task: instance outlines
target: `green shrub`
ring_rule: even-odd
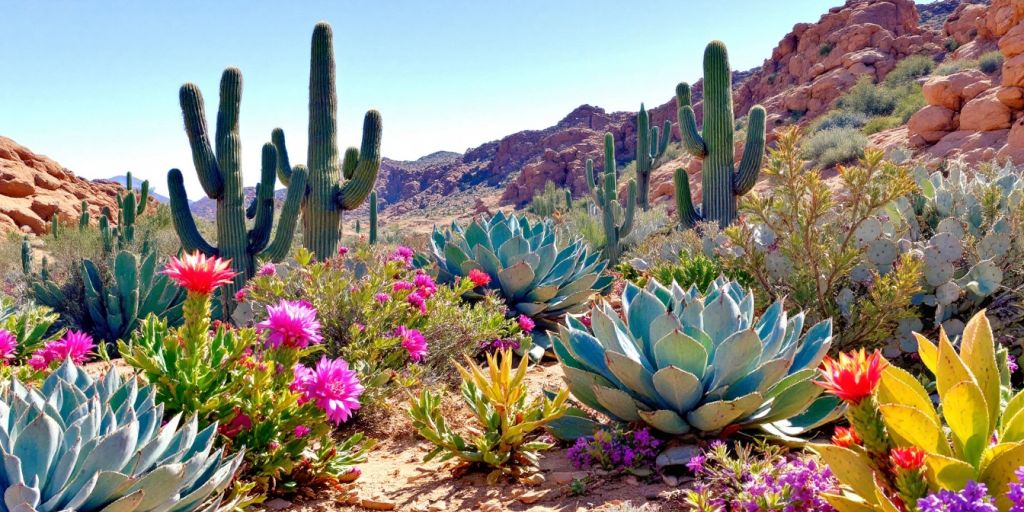
[[[947,52],[953,52],[959,48],[959,43],[951,37],[945,41],[944,47]]]
[[[969,69],[978,68],[978,60],[962,59],[944,61],[933,70],[933,75],[946,76]]]
[[[906,123],[912,115],[927,105],[923,95],[921,86],[914,83],[909,83],[894,89],[895,94],[897,98],[897,103],[892,115],[900,120],[900,124]]]
[[[859,130],[852,128],[838,128],[821,131],[814,134],[803,143],[802,150],[803,157],[812,161],[822,168],[826,168],[839,164],[852,162],[863,156],[868,142],[867,137]]]
[[[544,189],[535,193],[527,209],[535,215],[543,217],[549,217],[558,211],[564,211],[568,209],[565,196],[566,190],[557,186],[555,183],[549,180],[545,184]]]
[[[868,117],[859,112],[854,112],[839,110],[832,110],[819,117],[808,126],[808,132],[813,133],[836,128],[862,128],[868,121]]]
[[[924,55],[912,55],[900,61],[892,71],[885,77],[885,84],[890,86],[897,85],[901,85],[913,82],[917,79],[929,75],[935,67],[935,62],[930,56]]]
[[[840,108],[849,111],[860,113],[868,117],[890,115],[896,107],[899,100],[897,96],[890,88],[878,84],[874,84],[871,78],[863,75],[858,81],[839,101]]]
[[[831,42],[827,42],[819,47],[819,51],[818,52],[819,56],[823,57],[828,55],[832,52],[835,47],[835,43]]]
[[[873,118],[865,124],[862,130],[865,135],[869,135],[893,128],[900,126],[904,124],[900,117],[896,116],[885,116]]]
[[[981,55],[978,61],[978,66],[981,71],[987,74],[993,74],[997,72],[1001,69],[1004,58],[1001,52],[997,50],[994,50]]]

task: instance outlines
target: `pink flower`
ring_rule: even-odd
[[[366,328],[366,325],[362,323],[358,322],[357,322],[354,324],[359,331],[360,332],[365,332]]]
[[[292,390],[301,394],[300,403],[313,402],[326,413],[328,419],[336,424],[340,424],[349,419],[355,410],[360,408],[359,397],[364,390],[355,371],[349,369],[348,363],[342,359],[329,360],[324,355],[313,370],[299,363],[293,368],[294,380],[291,386]]]
[[[294,429],[293,433],[296,438],[303,438],[311,432],[310,428],[304,425],[297,425]]]
[[[418,291],[416,291],[407,296],[407,302],[414,307],[418,308],[421,314],[426,314],[427,312],[426,304],[425,299],[422,294]]]
[[[393,292],[403,291],[407,290],[411,290],[415,288],[415,286],[412,282],[401,280],[403,281],[397,281],[393,284],[392,288]]]
[[[251,418],[246,414],[241,412],[240,408],[236,407],[235,410],[235,416],[227,423],[219,427],[219,432],[226,437],[234,439],[233,438],[243,431],[251,429],[253,424]]]
[[[428,350],[427,342],[421,333],[415,329],[409,329],[404,326],[399,326],[396,330],[396,334],[401,340],[402,346],[408,351],[410,359],[416,362],[421,362],[426,355]]]
[[[381,292],[382,293],[377,293],[375,296],[375,300],[380,303],[384,303],[389,301],[391,298],[389,294]]]
[[[533,331],[535,327],[535,322],[529,317],[525,315],[519,315],[518,319],[518,323],[520,327],[523,331],[528,333]]]
[[[0,364],[5,362],[14,358],[17,345],[17,339],[12,333],[4,329],[0,329]]]
[[[487,286],[491,281],[490,275],[478,269],[472,269],[469,273],[468,278],[474,283],[475,287],[480,287]]]
[[[290,301],[282,299],[277,306],[267,306],[267,319],[255,325],[259,332],[268,331],[267,344],[272,348],[278,348],[282,345],[294,348],[305,348],[312,344],[318,344],[322,339],[320,332],[320,324],[317,319],[317,311],[306,301]]]
[[[85,363],[89,354],[96,348],[93,338],[86,333],[79,331],[68,331],[61,339],[47,342],[42,349],[37,350],[29,360],[29,364],[38,371],[48,368],[54,361],[60,362],[70,358],[75,364],[80,365]]]
[[[418,273],[414,279],[414,283],[418,290],[425,298],[429,298],[435,294],[437,290],[436,284],[430,275],[423,273]]]
[[[411,267],[414,254],[414,252],[411,248],[404,246],[399,246],[392,254],[389,258],[389,261],[401,261],[407,268]]]
[[[219,286],[231,283],[238,274],[230,269],[231,260],[225,260],[218,257],[209,258],[197,251],[191,254],[185,254],[181,259],[173,257],[162,273],[168,276],[180,286],[186,288],[189,292],[209,295]]]
[[[341,256],[345,256],[349,251],[349,249],[345,246],[341,245],[338,249],[338,255]]]
[[[241,288],[234,294],[234,298],[235,302],[240,303],[245,302],[247,294],[247,288]]]
[[[257,276],[272,276],[276,275],[276,267],[273,262],[268,262],[261,267],[257,272]]]

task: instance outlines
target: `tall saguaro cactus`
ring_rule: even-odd
[[[309,115],[307,161],[309,169],[309,185],[303,205],[303,243],[319,259],[326,259],[336,254],[341,237],[342,211],[355,209],[365,201],[373,189],[381,163],[380,146],[382,127],[380,114],[375,110],[368,111],[364,118],[361,148],[349,147],[340,163],[337,140],[337,100],[332,28],[327,22],[319,22],[314,29],[311,46]],[[286,185],[291,179],[283,129],[277,128],[272,132],[272,140],[277,150],[278,164],[278,176]]]
[[[732,77],[725,45],[720,41],[712,41],[706,48],[704,56],[704,104],[703,133],[699,132],[691,102],[690,86],[685,82],[678,85],[676,90],[679,122],[683,143],[688,152],[702,159],[702,208],[699,215],[693,208],[688,179],[676,177],[677,206],[683,227],[691,228],[697,220],[715,221],[723,228],[737,219],[737,197],[748,193],[756,183],[761,168],[765,147],[765,109],[757,104],[749,111],[746,141],[743,156],[737,168],[734,159],[734,137],[735,125],[732,92]]]
[[[378,233],[377,229],[378,227],[378,202],[376,193],[375,191],[370,193],[369,206],[369,244],[376,244]]]
[[[666,152],[671,136],[671,121],[666,120],[662,130],[657,127],[650,127],[649,115],[642,103],[637,118],[636,168],[638,185],[637,203],[645,211],[649,209],[649,193],[651,172]]]
[[[606,240],[603,252],[604,258],[608,260],[610,265],[616,264],[622,253],[622,239],[630,233],[632,229],[636,205],[637,187],[635,181],[629,180],[628,186],[626,207],[622,207],[618,199],[618,186],[614,148],[614,139],[612,133],[605,133],[605,152],[604,171],[601,176],[595,177],[592,160],[588,159],[586,163],[586,180],[588,188],[594,199],[595,203],[601,211],[602,225]]]
[[[197,85],[188,82],[181,87],[179,97],[187,134],[199,180],[207,197],[216,200],[217,247],[206,241],[199,232],[191,213],[180,169],[171,169],[168,174],[168,185],[173,222],[183,248],[187,252],[198,250],[208,255],[231,259],[233,269],[240,274],[222,295],[225,315],[229,315],[234,306],[233,296],[256,271],[256,257],[279,261],[287,255],[293,237],[300,206],[306,187],[307,170],[301,165],[290,171],[291,177],[277,230],[271,243],[274,203],[274,185],[276,180],[277,152],[273,144],[267,142],[262,149],[262,170],[252,230],[247,230],[241,166],[241,148],[239,130],[239,115],[243,76],[237,68],[228,68],[223,73],[220,85],[220,100],[213,146],[210,141],[202,95]]]

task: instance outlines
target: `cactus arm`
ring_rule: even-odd
[[[374,245],[377,241],[378,233],[377,229],[378,219],[378,205],[376,192],[375,191],[370,194],[369,215],[369,243]],[[357,233],[358,231],[358,223],[357,225]]]
[[[660,141],[655,159],[659,159],[663,157],[667,151],[668,146],[672,138],[671,121],[666,119],[662,128]]]
[[[258,255],[276,262],[286,258],[293,239],[301,205],[306,192],[308,172],[305,166],[296,165],[290,174],[290,181],[274,238],[270,245]]]
[[[359,161],[359,148],[354,147],[347,148],[342,161],[342,175],[345,180],[351,180],[358,165]]]
[[[277,176],[284,186],[288,186],[292,170],[287,151],[283,129],[279,128],[275,128],[272,132],[271,139],[272,143],[275,147],[277,156]]]
[[[215,154],[212,148],[208,131],[202,95],[197,85],[190,83],[185,83],[179,91],[179,100],[183,115],[186,133],[188,137],[193,157],[193,161],[203,189],[207,196],[214,200],[220,198],[223,192],[223,181]]]
[[[621,225],[618,229],[618,233],[617,238],[621,239],[622,238],[629,235],[632,231],[635,214],[637,194],[638,194],[636,181],[630,180],[628,184],[627,200],[624,215],[624,219]]]
[[[88,207],[88,203],[86,200],[82,200],[81,205],[81,212],[79,220],[79,229],[82,230],[86,229],[89,225],[90,218],[89,213]]]
[[[642,103],[637,118],[636,176],[639,186],[639,194],[638,201],[643,210],[649,208],[648,193],[651,172],[653,167],[653,160],[652,156],[658,143],[658,128],[650,128],[650,119]]]
[[[678,118],[683,145],[690,154],[699,158],[703,158],[707,153],[706,144],[697,127],[695,115],[691,103],[691,92],[689,84],[684,82],[677,84],[676,93],[678,113]]]
[[[198,250],[209,256],[217,256],[219,251],[205,240],[199,232],[189,207],[189,203],[183,183],[183,179],[180,169],[171,169],[168,173],[168,186],[172,218],[175,230],[181,242],[182,248],[187,252]]]
[[[362,146],[358,153],[358,163],[352,166],[352,172],[348,173],[352,176],[339,191],[338,198],[338,204],[344,210],[351,210],[356,208],[365,201],[375,185],[381,162],[380,149],[382,126],[380,113],[375,110],[369,110],[364,118]],[[350,155],[350,151],[346,151],[346,162]],[[345,165],[353,165],[349,163]]]
[[[257,213],[258,200],[260,195],[260,188],[261,184],[257,183],[255,187],[255,194],[253,199],[246,208],[245,215],[247,219],[254,219]]]
[[[137,202],[137,209],[136,214],[141,215],[145,210],[147,206],[149,195],[149,182],[150,181],[146,180],[141,183],[139,193],[139,198]]]
[[[674,174],[674,179],[675,195],[677,211],[681,226],[685,229],[692,229],[701,218],[694,209],[690,191],[688,174],[684,168],[677,168]]]
[[[267,245],[269,241],[273,224],[274,198],[273,186],[276,180],[277,155],[274,145],[269,142],[263,145],[262,154],[261,181],[257,186],[256,195],[253,200],[255,206],[255,220],[253,229],[249,233],[249,252],[256,253],[262,251]]]
[[[734,177],[733,189],[736,195],[744,195],[752,189],[757,181],[765,152],[765,123],[766,113],[764,108],[756,104],[750,111],[748,117],[748,129],[743,156]]]
[[[596,203],[601,206],[603,197],[600,190],[601,190],[600,185],[595,180],[593,160],[591,159],[587,159],[585,165],[585,174],[587,189],[590,194],[594,197]]]

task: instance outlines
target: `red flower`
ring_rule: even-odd
[[[490,275],[478,269],[472,269],[469,273],[468,278],[474,283],[475,287],[482,287],[488,285],[491,281]]]
[[[925,459],[925,453],[922,449],[915,446],[907,448],[893,448],[890,453],[890,457],[891,461],[895,466],[904,470],[911,471],[919,469],[924,465]]]
[[[862,441],[861,440],[852,427],[848,428],[839,426],[835,428],[834,434],[832,437],[832,443],[837,446],[848,448],[860,445]]]
[[[816,383],[828,391],[845,401],[855,404],[872,395],[879,382],[881,375],[886,363],[878,349],[869,356],[863,348],[858,351],[840,354],[838,361],[826,356],[822,364],[821,371],[825,380]]]
[[[218,257],[209,258],[197,251],[192,254],[185,254],[181,259],[173,257],[162,273],[168,276],[180,286],[191,292],[209,295],[219,286],[231,283],[233,279],[238,273],[231,270],[230,266],[231,260],[225,260]]]

